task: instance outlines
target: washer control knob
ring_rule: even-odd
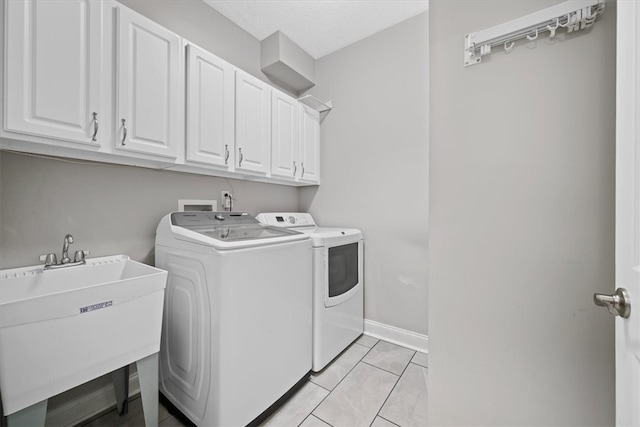
[[[296,222],[296,218],[293,216],[289,216],[289,220],[291,224],[295,224]]]
[[[226,219],[225,218],[222,214],[216,214],[215,217],[215,219],[222,221]]]

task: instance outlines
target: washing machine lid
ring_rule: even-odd
[[[278,228],[261,224],[253,217],[245,212],[176,212],[171,214],[171,227],[176,237],[211,245],[220,249],[231,249],[280,243],[308,239],[307,235],[294,230]]]

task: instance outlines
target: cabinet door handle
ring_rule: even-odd
[[[92,113],[94,125],[94,132],[92,137],[92,141],[97,141],[97,135],[99,127],[99,123],[97,117],[97,113],[95,112]]]
[[[228,144],[225,144],[225,156],[224,158],[225,166],[226,164],[227,166],[230,153],[228,149]]]
[[[124,118],[120,121],[122,121],[123,133],[123,137],[121,143],[124,147],[126,145],[125,142],[127,136],[127,132],[126,121]]]
[[[243,160],[243,158],[242,149],[240,148],[238,148],[239,152],[239,161],[238,165],[240,168]]]
[[[304,177],[305,170],[303,161],[301,164],[301,178]]]
[[[297,172],[297,168],[296,163],[297,162],[293,161],[293,176],[295,177]]]

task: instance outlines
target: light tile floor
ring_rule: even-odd
[[[427,408],[427,375],[428,359],[426,354],[363,335],[320,373],[314,375],[278,410],[262,423],[260,427],[394,427],[417,427],[426,426]],[[129,427],[144,425],[141,402],[138,397],[130,402],[129,413],[124,417],[119,417],[114,410],[84,425],[88,427],[124,426]],[[178,427],[187,425],[182,420],[172,415],[160,404],[159,427]]]

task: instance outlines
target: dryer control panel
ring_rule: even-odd
[[[278,212],[280,213],[261,213],[255,218],[262,223],[268,225],[288,228],[293,227],[315,227],[316,223],[310,213],[306,213]]]

